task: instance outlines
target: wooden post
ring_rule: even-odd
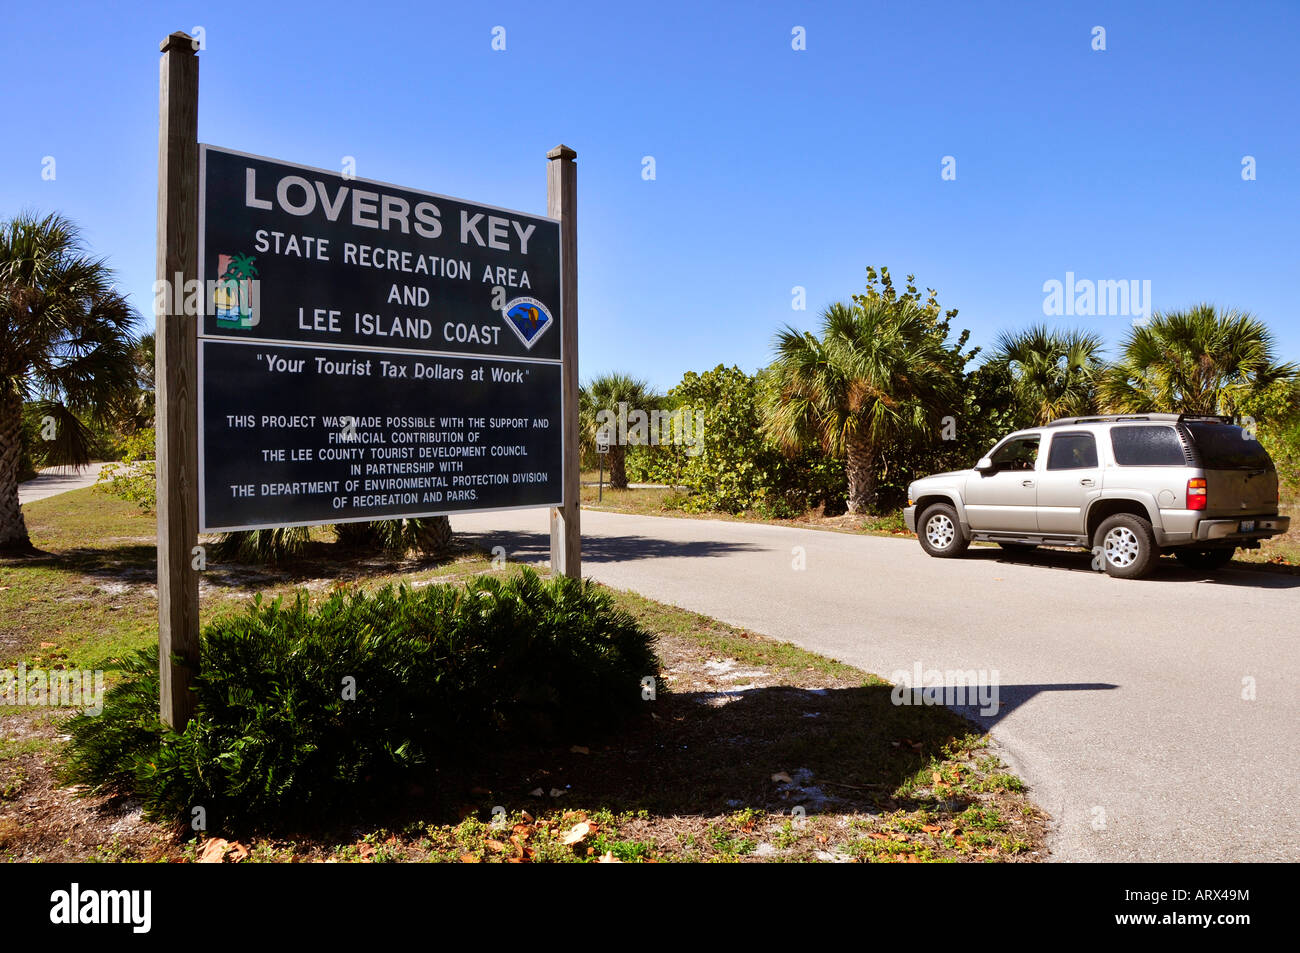
[[[198,534],[197,391],[197,324],[203,316],[184,314],[187,284],[198,277],[198,60],[192,36],[176,31],[162,41],[160,72],[158,198],[156,275],[167,290],[156,316],[157,583],[159,614],[160,710],[162,722],[182,731],[195,709],[191,684],[199,669],[199,578],[192,564]]]
[[[564,145],[559,145],[547,153],[548,216],[560,219],[561,269],[562,386],[564,407],[563,424],[563,506],[550,510],[551,551],[550,558],[553,575],[581,579],[580,497],[580,461],[578,449],[578,406],[579,400],[576,213],[576,151]]]

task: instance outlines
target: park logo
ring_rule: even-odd
[[[218,277],[212,292],[214,309],[218,328],[237,329],[247,329],[256,326],[259,321],[256,304],[258,270],[254,263],[255,258],[245,255],[232,255],[220,254],[218,258]]]
[[[520,297],[507,302],[501,312],[506,323],[517,335],[525,347],[530,348],[553,323],[553,319],[548,309],[539,301],[530,297]]]

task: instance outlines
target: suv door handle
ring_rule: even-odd
[[[1022,480],[1022,487],[1034,487],[1034,481],[1032,480]]]
[[[1090,487],[1095,485],[1093,479],[1089,478],[1083,478],[1079,481],[1081,485]]]

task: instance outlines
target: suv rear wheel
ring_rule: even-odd
[[[948,504],[934,504],[925,510],[918,524],[918,536],[921,546],[929,555],[940,558],[947,558],[959,555],[967,549],[969,542],[962,534],[956,510]]]
[[[1226,547],[1204,550],[1189,549],[1180,547],[1174,551],[1174,555],[1181,563],[1189,568],[1202,571],[1219,569],[1229,565],[1235,554],[1235,547],[1230,548]]]
[[[1134,515],[1122,513],[1109,517],[1100,524],[1094,537],[1094,546],[1100,548],[1099,554],[1106,572],[1113,577],[1130,579],[1142,577],[1150,570],[1159,554],[1151,524],[1146,520]]]

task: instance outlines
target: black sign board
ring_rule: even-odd
[[[206,295],[199,340],[200,520],[202,532],[442,514],[460,511],[561,505],[563,484],[559,229],[557,221],[202,145],[200,169],[200,279]]]

